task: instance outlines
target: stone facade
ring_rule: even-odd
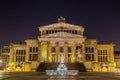
[[[119,71],[120,71],[120,51],[115,51],[114,53],[114,57],[116,64],[116,70]]]
[[[88,71],[113,71],[114,66],[109,66],[109,63],[112,62],[114,63],[114,44],[110,43],[111,44],[99,44],[97,40],[95,39],[87,39],[84,35],[84,27],[67,23],[63,20],[60,18],[58,23],[56,23],[48,25],[43,26],[39,26],[39,34],[40,34],[37,39],[29,39],[25,40],[25,44],[20,44],[10,43],[10,51],[9,62],[12,62],[16,65],[14,66],[21,65],[19,66],[24,67],[24,70],[29,67],[31,68],[27,70],[36,70],[36,69],[41,62],[54,63],[59,63],[60,61],[60,56],[63,55],[64,55],[64,62],[67,63],[72,63],[81,62],[85,64]]]

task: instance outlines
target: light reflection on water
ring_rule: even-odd
[[[46,73],[34,72],[0,72],[0,80],[120,80],[120,73],[111,73],[105,72],[107,73],[103,72],[104,73],[96,72],[87,72],[79,73],[79,75],[75,76],[56,76],[58,75],[54,76],[49,76],[44,74]]]

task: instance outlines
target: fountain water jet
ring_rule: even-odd
[[[77,70],[68,70],[68,69],[64,63],[64,58],[63,53],[60,58],[60,63],[57,68],[57,70],[46,70],[46,74],[49,75],[77,75],[79,71]]]

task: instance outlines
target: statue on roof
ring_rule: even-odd
[[[58,22],[65,22],[66,19],[64,17],[60,17],[59,19],[58,17]]]

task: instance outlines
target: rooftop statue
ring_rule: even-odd
[[[64,17],[60,17],[59,19],[58,17],[58,22],[65,22],[65,18]]]

